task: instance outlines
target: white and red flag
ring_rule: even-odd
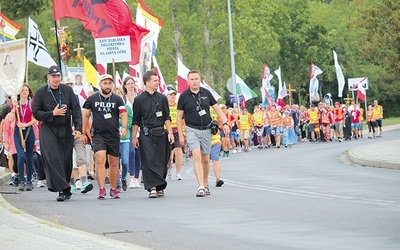
[[[358,87],[357,95],[358,99],[359,99],[364,102],[366,101],[366,90],[363,85],[364,84],[359,84]]]
[[[311,63],[310,70],[310,84],[309,89],[310,101],[319,101],[320,99],[319,92],[318,94],[319,86],[319,82],[317,78],[317,76],[323,73],[323,71],[317,66],[313,63]]]
[[[161,94],[167,95],[167,87],[164,79],[159,66],[155,56],[153,56],[153,61],[154,71],[157,73],[159,80],[158,92],[163,93]]]
[[[282,81],[281,72],[281,68],[279,65],[279,68],[275,71],[273,72],[277,75],[279,83],[278,93],[277,104],[282,107],[286,106],[284,101],[283,98],[287,96],[286,87],[287,86],[283,86]]]
[[[270,81],[272,80],[273,76],[271,73],[269,68],[267,64],[264,64],[264,67],[262,79],[262,88],[270,87],[271,86]]]

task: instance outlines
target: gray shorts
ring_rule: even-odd
[[[74,139],[74,147],[76,158],[76,167],[78,167],[85,164],[86,166],[86,149],[84,144],[82,143],[80,138],[76,138],[78,139]]]
[[[190,150],[193,150],[197,148],[200,148],[202,154],[210,154],[211,148],[211,137],[212,139],[211,129],[201,130],[199,130],[186,126],[186,134],[187,144]]]

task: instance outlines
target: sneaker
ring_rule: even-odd
[[[71,197],[73,193],[71,191],[71,186],[69,187],[64,190],[63,191],[63,195],[64,193],[65,200],[69,200]]]
[[[87,179],[90,180],[95,180],[94,176],[94,172],[90,172],[87,176]]]
[[[10,181],[9,184],[10,186],[14,186],[15,178],[17,176],[12,176]]]
[[[126,189],[128,188],[126,179],[123,179],[122,182],[122,190],[124,191],[128,190]]]
[[[59,195],[56,199],[57,202],[61,202],[65,201],[65,197],[63,193],[64,192],[59,192]]]
[[[117,192],[120,193],[122,192],[122,187],[119,185],[117,185],[116,188]]]
[[[158,197],[157,193],[156,188],[152,187],[154,188],[151,188],[149,194],[149,198],[157,198]]]
[[[168,179],[171,179],[172,177],[172,173],[168,173],[167,177],[168,175]]]
[[[31,182],[29,182],[26,184],[25,191],[32,191],[33,190],[33,186]]]
[[[219,178],[216,182],[216,187],[221,187],[224,183],[224,181],[220,179]]]
[[[19,184],[19,176],[15,176],[14,181],[14,186],[16,186],[16,188]]]
[[[73,194],[75,194],[77,191],[76,183],[75,185],[71,185],[70,188],[70,192]]]
[[[130,189],[133,189],[137,187],[135,186],[136,184],[136,180],[134,179],[130,179],[129,186]]]
[[[134,188],[141,188],[141,185],[139,180],[134,180]]]
[[[240,153],[242,150],[242,148],[240,146],[237,151]]]
[[[158,197],[162,197],[166,195],[165,194],[164,190],[159,190],[158,192],[157,190],[157,195]]]
[[[105,184],[110,184],[110,182],[109,177],[106,177],[105,180]]]
[[[25,191],[25,184],[26,183],[22,182],[18,185],[18,191]]]
[[[236,154],[237,152],[237,150],[235,148],[233,151],[232,149],[232,154]]]
[[[82,186],[82,182],[79,180],[78,179],[75,183],[76,187],[77,190],[81,190]]]
[[[204,187],[199,187],[199,188],[196,194],[196,197],[205,197],[206,195]]]
[[[211,195],[210,190],[208,186],[205,186],[204,191],[205,189],[205,195],[210,195],[210,193]]]
[[[180,173],[179,172],[176,176],[177,180],[182,180],[183,179]]]
[[[110,189],[110,198],[113,199],[119,199],[120,197],[118,192],[117,189]]]
[[[45,181],[43,180],[38,180],[37,184],[37,188],[41,188],[45,187]]]
[[[105,188],[101,188],[100,190],[99,188],[99,194],[97,198],[98,199],[105,199],[106,195],[106,191]]]
[[[93,188],[93,184],[87,181],[88,182],[83,183],[82,187],[81,188],[81,193],[85,193],[84,194],[92,190]]]

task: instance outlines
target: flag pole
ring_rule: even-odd
[[[240,105],[239,97],[238,95],[236,85],[237,85],[236,76],[235,66],[234,51],[233,35],[232,26],[231,8],[231,4],[230,0],[227,0],[228,10],[228,19],[229,31],[230,49],[231,65],[231,69],[233,85],[233,95],[235,96],[235,100],[237,100],[237,103],[239,107]]]
[[[58,34],[58,28],[57,21],[54,21],[55,27],[55,36],[56,38],[57,52],[59,64],[61,67],[61,60],[59,43]]]

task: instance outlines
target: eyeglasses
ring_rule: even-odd
[[[128,81],[128,83],[127,81],[125,85],[133,85],[131,84],[135,85],[135,82],[131,81]]]

